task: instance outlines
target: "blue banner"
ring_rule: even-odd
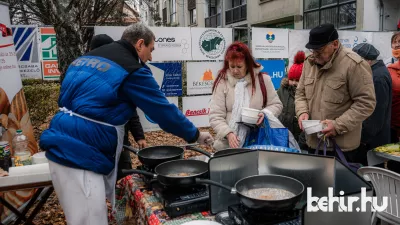
[[[153,75],[159,84],[161,89],[167,97],[176,96],[181,96],[182,94],[182,64],[180,63],[151,63],[149,64],[160,69],[156,71],[150,67],[152,69]]]
[[[257,62],[261,64],[264,68],[263,68],[262,72],[265,72],[270,76],[275,88],[275,90],[279,89],[281,82],[285,75],[285,61],[283,60],[257,60]]]

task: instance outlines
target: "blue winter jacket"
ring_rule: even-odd
[[[78,58],[69,66],[62,84],[58,103],[60,107],[65,107],[73,112],[95,120],[114,125],[123,125],[134,115],[134,110],[136,106],[141,109],[164,130],[182,138],[189,142],[195,142],[199,135],[199,131],[180,111],[174,104],[170,104],[160,89],[149,68],[139,60],[136,50],[129,42],[122,40],[98,48]],[[117,133],[114,127],[103,125],[61,112],[58,112],[53,118],[48,129],[43,132],[40,139],[40,147],[45,150],[48,159],[64,166],[87,170],[106,175],[110,173],[114,167],[117,142]]]

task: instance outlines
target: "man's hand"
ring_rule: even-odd
[[[259,113],[258,116],[259,118],[256,125],[258,126],[259,125],[263,122],[264,118],[264,113]]]
[[[212,136],[209,132],[200,132],[199,138],[198,138],[197,142],[201,145],[213,145],[211,144],[215,141],[214,140]]]
[[[309,117],[308,113],[303,113],[299,116],[298,121],[298,123],[301,130],[304,130],[302,125],[302,121],[304,120],[308,120],[309,118]]]
[[[333,120],[325,120],[321,122],[321,123],[325,125],[325,127],[321,132],[327,137],[333,137],[337,135],[336,131],[333,124]]]
[[[147,147],[147,143],[145,139],[140,139],[142,140],[138,140],[137,143],[139,147],[139,149],[142,149]]]
[[[228,134],[227,137],[229,144],[230,147],[233,148],[238,148],[239,146],[240,141],[238,137],[233,133],[232,132]]]

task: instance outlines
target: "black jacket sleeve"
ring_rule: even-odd
[[[145,138],[144,133],[142,126],[140,122],[140,119],[138,115],[136,109],[135,111],[135,115],[129,120],[128,124],[129,130],[132,134],[136,142],[140,140],[146,139]]]

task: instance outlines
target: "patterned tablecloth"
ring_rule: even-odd
[[[159,199],[150,191],[145,189],[143,180],[138,176],[132,175],[124,178],[119,181],[116,187],[116,211],[114,215],[117,224],[123,224],[125,220],[132,219],[139,225],[143,225],[147,224],[152,225],[159,225],[163,224],[168,225],[176,225],[195,220],[214,220],[214,216],[207,212],[196,213],[182,216],[173,219],[169,218],[165,211],[163,210],[163,206]]]

